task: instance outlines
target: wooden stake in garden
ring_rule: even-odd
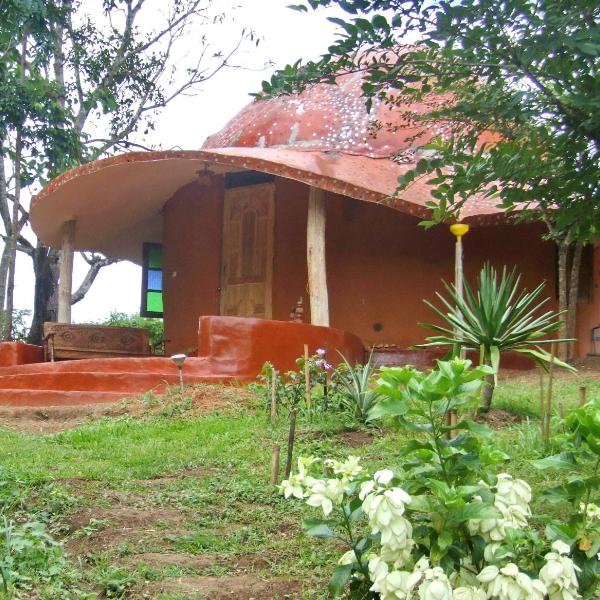
[[[271,470],[271,484],[277,484],[279,479],[280,459],[280,444],[274,443],[272,447]]]
[[[579,405],[582,406],[586,404],[586,385],[580,385],[579,388]]]
[[[292,466],[293,454],[293,450],[295,438],[296,420],[297,413],[297,409],[295,405],[291,412],[290,419],[290,426],[288,438],[287,454],[285,474],[286,479],[290,477]]]
[[[550,424],[552,412],[552,404],[553,382],[554,371],[555,353],[555,346],[554,342],[551,346],[551,360],[548,373],[547,402],[546,412],[545,435],[545,439],[548,444],[550,437]]]
[[[305,388],[305,396],[307,408],[310,410],[312,401],[311,396],[310,370],[309,367],[309,354],[308,345],[304,343],[304,366]]]
[[[540,365],[539,369],[540,379],[540,418],[541,438],[545,440],[545,430],[546,414],[545,405],[544,382],[544,372],[542,367]]]
[[[277,415],[277,374],[274,368],[272,372],[271,387],[271,422],[272,426],[275,423]]]

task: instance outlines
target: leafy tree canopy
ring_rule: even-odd
[[[363,91],[369,102],[377,100],[398,104],[448,94],[449,102],[440,101],[427,115],[412,115],[416,119],[446,122],[449,134],[430,145],[437,151],[433,158],[424,159],[400,181],[400,187],[409,185],[417,177],[433,174],[434,220],[457,215],[466,199],[477,191],[496,197],[505,209],[525,208],[524,214],[545,220],[552,235],[587,241],[596,237],[600,223],[600,190],[598,184],[598,156],[600,141],[600,79],[598,72],[600,49],[599,4],[585,0],[462,0],[455,2],[420,0],[307,0],[298,10],[338,4],[349,16],[344,19],[332,19],[340,28],[339,38],[320,60],[289,66],[262,85],[266,94],[293,93],[312,81],[334,81],[337,74],[359,70],[364,72]],[[481,132],[496,132],[496,142],[482,147]]]

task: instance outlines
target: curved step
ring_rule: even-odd
[[[170,358],[158,357],[146,357],[142,358],[132,358],[86,359],[39,363],[33,363],[0,368],[0,376],[15,374],[52,373],[67,372],[78,373],[82,372],[135,373],[154,373],[177,374],[177,369]],[[205,358],[190,357],[185,360],[184,374],[195,375],[211,375],[209,361]]]

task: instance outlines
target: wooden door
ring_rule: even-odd
[[[226,189],[224,199],[221,301],[221,314],[227,316],[237,316],[261,318],[272,318],[273,227],[274,223],[274,183],[256,185]]]

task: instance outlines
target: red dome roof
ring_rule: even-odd
[[[401,107],[388,105],[377,99],[373,100],[372,110],[368,113],[362,91],[362,73],[339,76],[336,85],[323,83],[312,86],[302,93],[263,100],[257,99],[249,104],[219,132],[209,137],[203,145],[203,149],[212,149],[232,147],[281,148],[310,151],[335,152],[366,156],[372,158],[395,158],[400,162],[412,162],[411,151],[427,143],[431,138],[446,133],[442,125],[415,123],[407,120],[406,113],[425,113],[431,110],[429,103],[408,104]]]

